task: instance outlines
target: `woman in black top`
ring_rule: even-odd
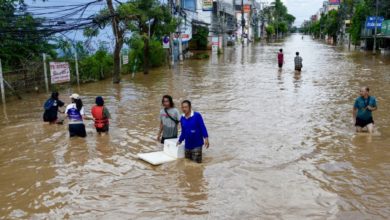
[[[44,110],[43,119],[45,122],[49,122],[50,124],[59,123],[58,120],[58,116],[59,108],[64,106],[64,101],[63,103],[60,99],[59,101],[59,93],[57,92],[53,92],[50,98],[45,102],[44,106]]]

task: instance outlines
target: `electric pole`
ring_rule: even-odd
[[[376,0],[376,11],[375,20],[375,24],[374,39],[373,50],[373,54],[377,53],[376,52],[376,42],[377,28],[378,12],[378,6],[379,8],[378,1],[379,0]]]
[[[244,0],[241,0],[241,18],[242,34],[241,36],[242,40],[241,38],[242,43],[242,47],[244,47],[244,36],[245,26],[244,11]]]

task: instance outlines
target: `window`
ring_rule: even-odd
[[[196,11],[196,0],[184,0],[180,1],[182,2],[182,8],[187,10]]]

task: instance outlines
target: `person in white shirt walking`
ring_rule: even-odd
[[[78,136],[79,137],[86,137],[86,131],[85,126],[83,122],[83,120],[85,117],[85,113],[82,101],[79,95],[77,94],[73,94],[70,96],[72,103],[67,106],[65,112],[66,113],[69,120],[69,131],[70,137]]]

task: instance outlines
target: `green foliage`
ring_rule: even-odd
[[[328,13],[328,14],[324,16],[325,20],[325,24],[324,29],[325,33],[333,37],[334,41],[334,43],[336,43],[335,40],[337,39],[337,35],[340,29],[340,23],[338,19],[339,14],[338,11],[334,10],[333,10],[329,12]]]
[[[272,5],[264,8],[261,14],[262,18],[260,19],[265,19],[269,21],[269,26],[273,26],[274,30],[272,33],[272,29],[268,29],[270,31],[266,33],[270,33],[274,34],[277,30],[278,33],[285,33],[289,32],[293,28],[293,24],[295,20],[294,16],[288,13],[287,7],[285,6],[281,0],[276,0],[270,4]]]
[[[130,47],[129,60],[129,71],[133,71],[135,67],[135,71],[139,71],[143,70],[144,56],[143,57],[144,46],[144,42],[141,38],[141,37],[136,35],[132,37],[128,43]],[[162,46],[161,41],[153,40],[152,40],[149,45],[150,51],[150,55],[148,58],[150,63],[149,63],[151,67],[158,67],[164,65],[166,60],[166,56],[165,51]]]
[[[23,65],[28,59],[28,61],[40,59],[43,52],[56,56],[53,46],[49,44],[46,38],[37,28],[42,25],[43,20],[41,19],[35,18],[22,7],[18,7],[23,5],[23,1],[15,0],[0,0],[0,43],[1,47],[0,56],[2,63],[5,68],[17,68]]]
[[[205,53],[197,53],[194,55],[194,59],[208,59],[210,57],[209,54]]]
[[[94,81],[98,80],[103,79],[108,75],[112,73],[113,62],[112,55],[110,55],[107,51],[99,49],[95,54],[84,58],[84,59],[80,60],[79,64],[80,80],[83,81]]]
[[[142,70],[143,64],[143,51],[144,43],[142,39],[138,36],[134,35],[129,41],[128,44],[130,48],[129,58],[129,62],[130,72],[134,71],[138,71]]]
[[[351,39],[352,43],[356,45],[357,44],[359,43],[361,35],[361,31],[366,19],[370,12],[369,13],[369,8],[367,4],[363,1],[358,4],[351,20],[351,25],[350,29]]]
[[[196,45],[197,47],[197,49],[202,50],[207,49],[208,42],[208,38],[209,32],[208,28],[204,27],[196,27],[195,32],[193,35],[192,40]]]
[[[154,67],[158,67],[164,65],[165,63],[166,57],[165,52],[162,46],[161,41],[152,40],[150,43],[149,48],[150,46],[150,57],[149,55],[150,62],[150,66]]]
[[[266,32],[268,37],[270,37],[275,34],[275,29],[273,25],[268,25],[266,28]]]
[[[170,10],[166,4],[162,4],[161,1],[155,0],[134,0],[120,5],[117,11],[121,19],[124,20],[128,30],[141,36],[147,39],[149,30],[149,21],[151,21],[150,28],[151,37],[152,36],[159,38],[169,33],[174,31],[177,25],[178,21],[173,18],[170,13]]]

